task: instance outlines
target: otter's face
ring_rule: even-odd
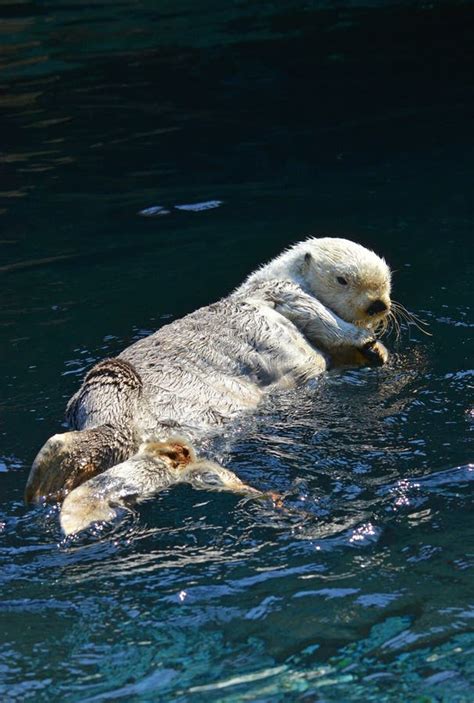
[[[371,251],[349,240],[328,238],[309,240],[302,267],[305,283],[322,303],[346,321],[370,328],[374,328],[390,313],[391,274],[386,262]]]

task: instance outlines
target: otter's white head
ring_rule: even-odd
[[[278,280],[293,281],[346,321],[374,329],[386,319],[390,311],[391,274],[386,262],[372,251],[349,240],[329,237],[325,238],[310,238],[297,244],[250,275],[239,290],[261,281]]]
[[[296,246],[301,252],[300,263],[300,283],[319,300],[344,320],[368,327],[376,327],[388,314],[390,310],[391,274],[386,262],[372,251],[349,240],[336,238],[312,238]]]

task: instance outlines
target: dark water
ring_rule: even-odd
[[[0,501],[0,698],[4,701],[419,701],[474,701],[474,529],[472,519],[474,472],[468,440],[473,421],[471,278],[474,166],[474,3],[250,2],[118,0],[104,2],[0,1],[1,208],[0,261],[1,388]],[[89,537],[62,543],[55,509],[24,509],[21,496],[31,460],[44,439],[60,429],[64,406],[87,367],[171,319],[226,294],[252,267],[309,233],[347,236],[380,251],[396,271],[394,296],[430,323],[431,337],[405,332],[386,369],[332,373],[310,388],[269,400],[261,412],[227,435],[219,451],[228,465],[253,484],[287,493],[287,513],[232,496],[174,490],[145,505],[122,524]],[[221,206],[206,211],[178,210],[173,206],[220,200]],[[170,212],[148,218],[137,213],[155,205]]]

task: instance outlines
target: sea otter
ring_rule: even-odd
[[[242,285],[225,298],[179,319],[124,350],[117,358],[101,361],[88,372],[81,387],[68,403],[66,417],[73,431],[51,436],[35,458],[24,495],[28,503],[47,497],[60,500],[64,498],[62,528],[69,534],[106,515],[110,502],[144,499],[160,489],[160,480],[149,482],[138,468],[151,443],[167,442],[178,434],[183,438],[182,447],[187,447],[258,405],[263,395],[275,389],[296,387],[321,374],[327,367],[342,365],[381,365],[387,361],[387,350],[376,338],[377,329],[384,326],[391,309],[391,273],[385,261],[373,252],[349,240],[336,238],[311,238],[297,244],[250,275]],[[169,459],[157,459],[156,445],[146,473],[150,477],[150,466],[159,461],[166,467]],[[178,463],[186,467],[189,462],[183,455]],[[81,518],[83,507],[89,518]]]

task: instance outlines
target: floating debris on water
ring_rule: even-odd
[[[170,210],[162,206],[152,206],[142,210],[137,214],[147,217],[151,217],[162,216],[170,214]]]
[[[212,200],[198,203],[190,204],[174,205],[175,209],[180,210],[197,212],[212,209],[219,207],[224,203],[220,200]]]
[[[222,205],[224,201],[218,200],[211,200],[197,203],[174,205],[172,208],[183,211],[190,212],[198,212],[216,208]],[[138,212],[139,215],[147,217],[154,217],[167,215],[171,214],[171,210],[164,206],[157,205],[155,206],[151,206]]]

